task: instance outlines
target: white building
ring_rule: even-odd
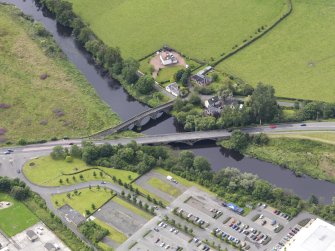
[[[312,220],[295,235],[290,241],[286,243],[285,247],[281,250],[292,251],[335,251],[335,226],[328,223],[320,219],[316,219]]]
[[[163,65],[166,66],[178,63],[178,62],[177,58],[172,54],[174,53],[168,52],[162,51],[164,52],[160,52],[160,60]]]
[[[178,85],[175,81],[174,83],[172,83],[167,86],[166,86],[165,90],[166,88],[166,92],[167,91],[173,95],[177,97],[180,94]]]

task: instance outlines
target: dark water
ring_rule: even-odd
[[[74,40],[71,36],[71,31],[56,23],[51,15],[34,4],[33,0],[0,0],[2,2],[13,3],[18,7],[26,14],[43,23],[46,29],[53,35],[55,40],[71,62],[82,72],[95,89],[99,96],[124,120],[128,119],[137,114],[149,108],[149,107],[135,100],[127,94],[119,83],[105,76],[99,69],[95,67],[90,57]],[[187,148],[193,151],[197,155],[205,156],[210,162],[214,170],[218,170],[224,167],[235,167],[244,172],[248,172],[253,173],[275,185],[286,189],[296,194],[305,199],[309,197],[313,194],[317,196],[325,203],[330,203],[333,196],[335,196],[335,184],[306,177],[296,177],[291,171],[272,164],[243,156],[237,153],[224,150],[216,146],[211,142],[202,142],[190,148],[185,146],[175,145],[175,148]],[[160,118],[155,121],[144,121],[140,132],[147,134],[163,134],[181,131],[176,124],[175,119],[170,116],[163,114]]]

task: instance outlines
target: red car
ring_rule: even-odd
[[[277,126],[273,124],[271,124],[268,126],[272,129],[276,128]]]

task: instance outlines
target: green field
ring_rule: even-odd
[[[181,191],[177,188],[167,183],[167,182],[171,182],[169,181],[165,182],[157,178],[150,178],[148,182],[147,183],[153,187],[162,191],[174,197],[178,197],[181,193]]]
[[[95,222],[102,227],[109,230],[109,234],[108,237],[112,240],[119,244],[120,244],[127,240],[127,238],[124,234],[113,227],[107,224],[96,218],[95,217],[94,222]]]
[[[333,145],[315,141],[316,140],[310,140],[298,138],[294,138],[293,134],[291,139],[287,133],[284,137],[278,138],[271,138],[267,145],[259,146],[252,144],[249,145],[244,152],[245,153],[250,156],[284,166],[292,170],[298,175],[306,174],[312,177],[335,182],[335,146]],[[322,137],[327,137],[326,135],[322,136],[319,134],[311,134],[311,137],[319,138]],[[334,135],[331,136],[334,140]]]
[[[153,216],[142,210],[138,208],[126,201],[118,197],[114,197],[112,200],[117,203],[131,211],[136,214],[148,220],[150,220]]]
[[[334,144],[335,146],[335,132],[305,132],[301,131],[301,132],[288,133],[284,134],[269,134],[267,135],[271,138],[285,138],[304,139],[318,141],[324,143],[330,144]]]
[[[99,208],[111,198],[112,196],[111,190],[101,188],[99,189],[96,187],[92,187],[91,189],[87,188],[78,190],[77,196],[74,192],[69,193],[71,195],[69,199],[67,196],[68,193],[56,194],[51,197],[52,201],[55,207],[60,207],[66,204],[70,205],[74,209],[81,213],[83,215],[85,215],[85,210],[87,209],[92,213]],[[93,203],[96,209],[91,208]],[[58,203],[57,205],[56,200]]]
[[[167,44],[172,47],[191,57],[208,60],[212,57],[217,60],[222,53],[230,52],[233,46],[242,44],[243,40],[248,39],[255,34],[256,30],[262,26],[271,24],[281,16],[287,9],[286,0],[212,0],[208,1],[196,0],[163,0],[159,1],[151,0],[142,1],[136,0],[100,0],[98,4],[91,0],[69,0],[74,5],[74,11],[78,14],[87,22],[98,37],[111,46],[117,46],[121,48],[122,54],[126,57],[133,57],[137,59],[145,56]]]
[[[293,0],[293,13],[285,20],[273,30],[264,37],[253,44],[217,66],[218,69],[231,73],[240,77],[255,86],[259,82],[270,84],[275,87],[277,96],[284,97],[318,100],[333,102],[335,101],[335,84],[334,86],[335,73],[334,69],[335,65],[335,29],[333,29],[335,21],[335,2],[332,0]]]
[[[0,128],[4,128],[8,131],[2,137],[0,134],[0,143],[5,140],[15,142],[22,138],[29,140],[39,140],[44,139],[49,140],[53,137],[74,137],[85,136],[119,123],[120,119],[99,98],[92,87],[80,72],[62,56],[58,54],[53,57],[46,56],[46,47],[55,46],[51,39],[37,36],[32,23],[18,16],[13,6],[0,5],[0,103],[10,106],[6,109],[0,108]],[[46,73],[50,76],[44,80],[40,79],[41,75]]]
[[[65,161],[61,160],[53,160],[50,156],[46,156],[31,160],[24,166],[23,171],[25,175],[31,182],[39,185],[48,186],[71,185],[77,183],[84,182],[92,180],[103,180],[107,181],[112,182],[112,178],[109,176],[115,176],[117,180],[121,179],[123,183],[130,183],[131,181],[139,176],[138,174],[133,172],[124,170],[102,167],[94,167],[86,165],[82,160],[77,159],[73,159],[73,162],[69,163]],[[71,173],[80,172],[78,171],[84,171],[77,174],[72,175]],[[103,172],[103,176],[99,175],[101,170]],[[60,179],[62,179],[63,183],[59,183]],[[82,174],[83,179],[79,178]],[[97,174],[94,177],[94,171]],[[73,178],[74,175],[75,181]],[[68,182],[65,180],[68,179]]]
[[[0,209],[0,229],[10,237],[15,235],[23,231],[29,227],[35,224],[39,221],[37,217],[22,203],[13,199],[13,198],[6,194],[0,193],[0,201],[6,201],[14,203],[11,207],[4,209]]]

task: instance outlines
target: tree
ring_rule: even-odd
[[[79,177],[82,181],[84,178],[85,177],[81,174],[80,173]]]
[[[94,146],[88,146],[83,148],[83,152],[82,157],[83,161],[84,161],[89,165],[93,165],[95,162],[99,157],[99,153],[97,147],[93,145]]]
[[[311,204],[318,205],[319,204],[319,200],[318,199],[315,195],[311,195],[311,197],[309,199],[309,203]]]
[[[103,172],[101,171],[99,173],[101,178],[102,176],[103,178]]]
[[[6,177],[0,177],[0,191],[5,192],[7,192],[11,190],[11,184],[10,180]]]
[[[55,146],[50,154],[51,158],[55,160],[64,160],[66,155],[64,148],[61,146]]]
[[[13,186],[10,193],[11,193],[12,196],[17,200],[23,200],[27,198],[29,194],[29,188],[27,187],[24,188],[19,186]]]
[[[71,198],[71,194],[69,193],[68,192],[66,196],[68,196],[66,197],[70,199]]]
[[[278,115],[279,110],[278,107],[275,95],[275,91],[273,87],[272,86],[259,83],[251,96],[251,108],[253,116],[255,121],[259,121],[259,123],[272,121],[275,116]]]
[[[91,205],[92,210],[95,210],[96,208],[95,204],[93,202]]]
[[[138,71],[139,66],[139,62],[132,58],[125,60],[123,65],[122,74],[123,79],[124,79],[130,84],[134,84],[138,79],[137,71]]]
[[[234,130],[227,144],[227,146],[230,150],[231,149],[238,151],[242,150],[247,147],[247,146],[249,142],[249,138],[248,134],[244,133],[239,130]]]
[[[97,185],[97,190],[100,190],[100,185]]]
[[[145,75],[146,76],[142,76],[136,83],[135,88],[142,94],[148,94],[152,92],[153,88],[155,83],[153,78],[151,76]]]
[[[63,184],[63,180],[61,178],[59,181],[60,184]]]
[[[194,158],[193,165],[195,170],[202,171],[207,171],[211,170],[211,166],[207,159],[201,156],[197,156]]]
[[[82,151],[80,147],[76,145],[72,145],[70,149],[70,154],[73,158],[77,158],[81,159],[82,157]]]
[[[93,176],[96,177],[97,175],[95,171],[93,171]]]
[[[65,161],[69,163],[73,162],[73,157],[69,155],[67,157],[66,155]]]

